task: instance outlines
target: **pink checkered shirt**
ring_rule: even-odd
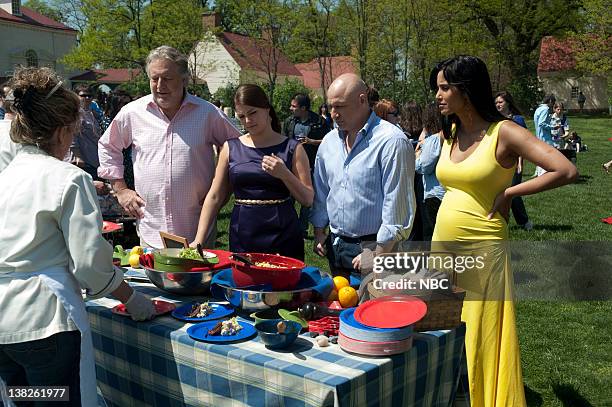
[[[158,231],[164,231],[186,237],[190,242],[194,239],[203,202],[212,182],[215,168],[213,145],[220,147],[227,139],[238,137],[240,133],[215,106],[197,97],[187,94],[179,110],[171,121],[167,118],[153,100],[152,95],[145,96],[123,107],[99,141],[99,176],[106,179],[122,179],[124,170],[122,150],[132,145],[135,186],[136,192],[145,200],[144,218],[140,220],[138,226],[140,237],[151,247],[163,247]]]

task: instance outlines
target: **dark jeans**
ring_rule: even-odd
[[[325,241],[325,245],[327,253],[326,256],[330,266],[330,270],[333,276],[343,276],[347,278],[353,273],[360,274],[360,271],[353,268],[352,261],[355,257],[362,253],[361,241],[376,241],[376,234],[353,238],[341,236],[330,233]]]
[[[303,237],[306,238],[308,233],[309,225],[309,219],[311,208],[309,207],[301,206],[299,214],[299,218],[298,220],[302,233]]]
[[[424,240],[423,233],[423,219],[421,206],[423,205],[424,192],[424,188],[423,184],[422,175],[418,173],[415,173],[414,184],[414,189],[416,201],[416,205],[412,229],[410,235],[408,239],[410,241],[420,242]]]
[[[12,344],[0,344],[0,375],[8,386],[69,386],[69,402],[16,402],[17,406],[51,407],[60,406],[81,406],[79,373],[80,351],[80,331],[67,331],[61,332],[44,339]],[[4,405],[0,401],[0,406]]]
[[[521,226],[525,225],[529,220],[524,203],[521,197],[519,196],[513,198],[511,203],[511,207],[512,213],[515,219],[517,224]],[[522,174],[518,173],[515,173],[512,182],[512,186],[520,184],[522,181]]]
[[[421,209],[423,229],[423,241],[427,242],[431,241],[436,222],[437,215],[439,208],[441,204],[441,200],[437,198],[427,198],[423,203]]]

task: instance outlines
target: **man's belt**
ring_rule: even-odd
[[[333,238],[337,237],[348,243],[359,243],[363,241],[377,241],[377,234],[372,234],[356,237],[351,237],[340,235],[331,232],[332,238],[333,241]]]

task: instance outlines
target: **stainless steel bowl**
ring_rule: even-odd
[[[245,290],[224,285],[219,285],[223,290],[224,296],[231,305],[240,310],[246,312],[251,312],[268,309],[278,309],[282,308],[290,310],[296,309],[303,304],[310,301],[315,297],[316,292],[310,288],[296,290],[282,291],[259,291]]]
[[[218,271],[184,272],[171,272],[159,271],[151,268],[145,267],[141,265],[148,277],[154,285],[161,289],[175,294],[186,295],[201,295],[210,293],[210,285],[213,275]]]

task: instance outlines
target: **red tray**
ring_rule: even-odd
[[[309,332],[318,332],[319,334],[323,334],[327,333],[332,336],[337,336],[340,324],[339,317],[333,316],[327,316],[317,320],[312,320],[308,322],[308,328]]]
[[[364,325],[377,328],[402,328],[414,324],[423,318],[427,312],[427,307],[426,303],[417,297],[405,295],[392,295],[370,300],[358,306],[354,314],[355,320]]]

